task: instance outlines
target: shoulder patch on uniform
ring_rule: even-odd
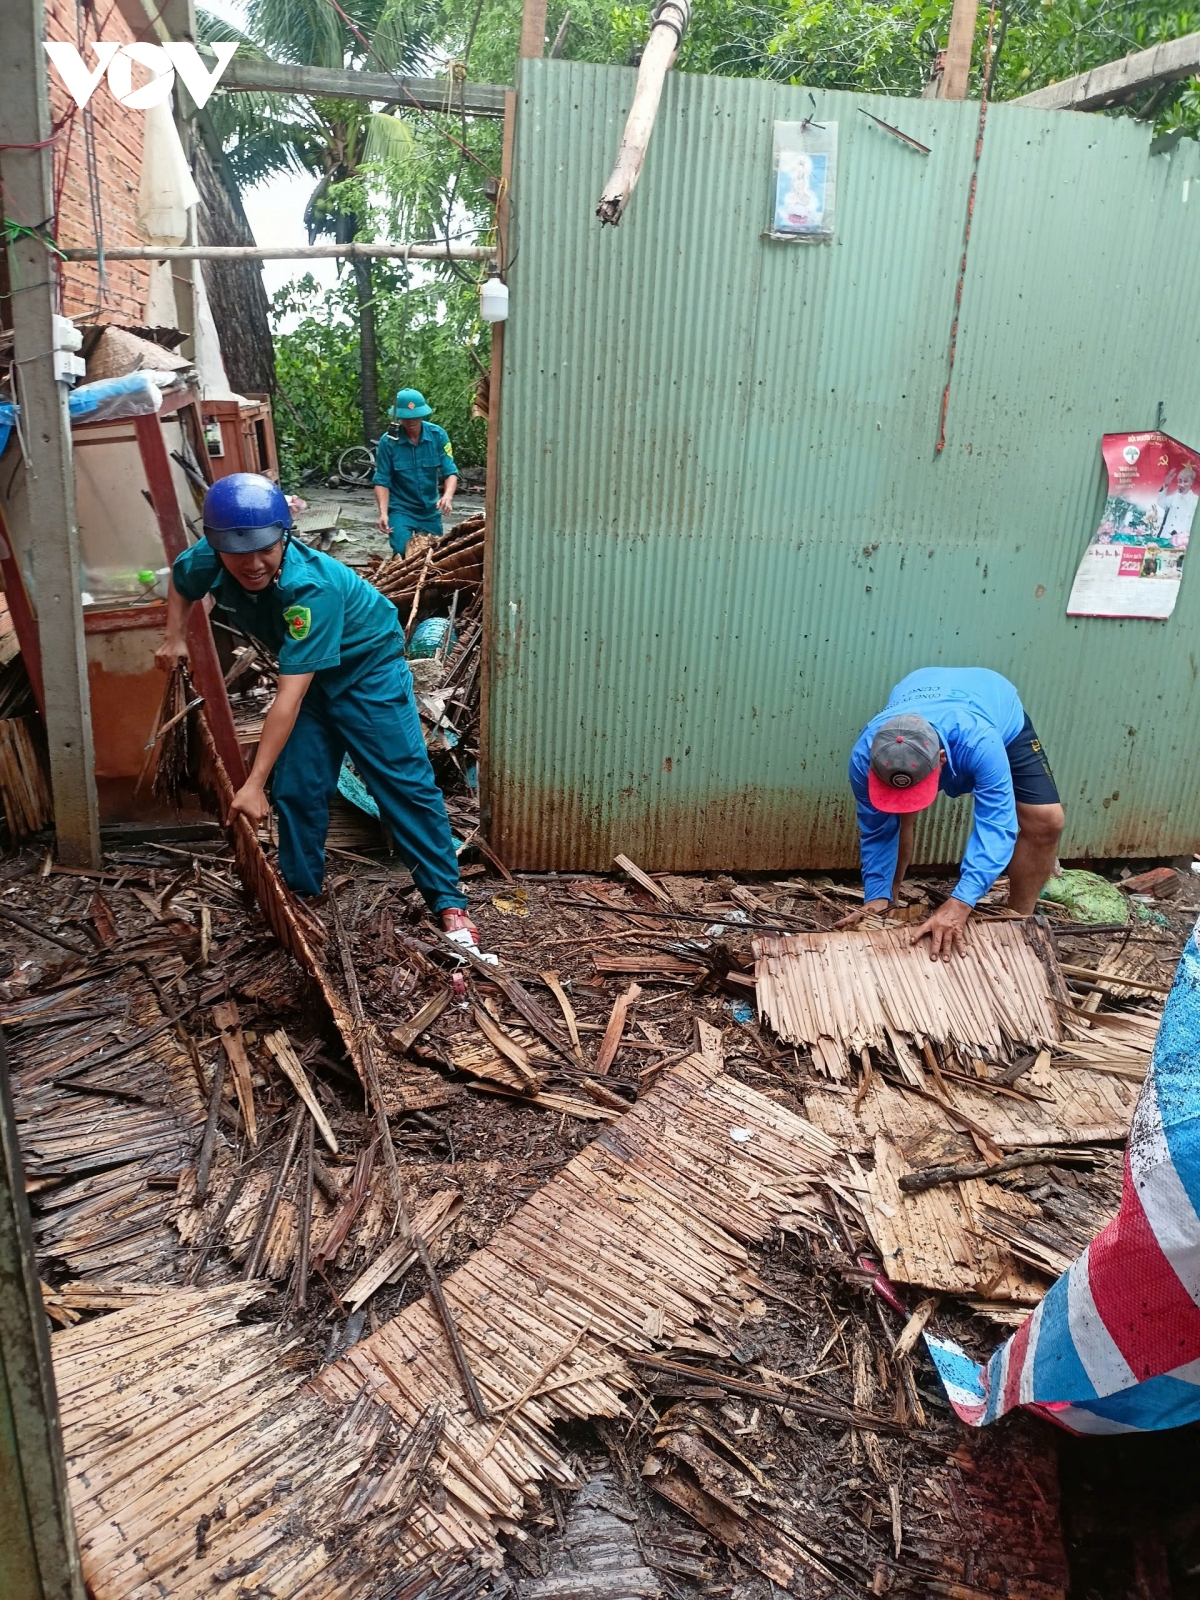
[[[444,446],[444,453],[449,456],[452,456],[452,447],[450,441],[447,436]]]
[[[288,636],[294,640],[304,640],[308,635],[311,628],[311,609],[306,606],[288,606],[283,613],[283,619],[287,630]]]

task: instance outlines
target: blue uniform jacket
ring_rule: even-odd
[[[851,753],[849,775],[856,802],[860,833],[864,897],[868,899],[890,899],[898,854],[899,816],[876,810],[867,797],[870,745],[879,726],[902,711],[922,715],[936,730],[948,758],[941,770],[939,790],[955,798],[971,792],[975,798],[973,826],[952,896],[973,907],[1008,866],[1017,834],[1016,801],[1006,747],[1020,733],[1026,715],[1015,687],[999,674],[983,668],[926,668],[910,674],[894,688],[886,707],[868,723]]]
[[[440,426],[424,421],[420,441],[414,445],[402,431],[398,440],[386,435],[378,441],[373,484],[389,489],[389,520],[401,526],[440,535],[444,529],[437,505],[441,482],[447,477],[458,474],[449,437]]]
[[[278,576],[265,590],[255,593],[243,589],[226,570],[204,537],[177,557],[171,569],[175,588],[193,603],[212,591],[216,613],[276,653],[281,674],[315,673],[315,680],[332,693],[347,688],[371,660],[403,654],[404,642],[395,606],[347,565],[289,538]]]

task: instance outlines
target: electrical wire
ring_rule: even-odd
[[[97,256],[96,270],[97,276],[98,311],[108,296],[109,283],[104,254],[103,205],[99,171],[93,106],[90,99],[83,112],[85,166],[93,232],[96,240]],[[76,16],[77,46],[82,59],[86,35],[87,0],[76,0]],[[56,224],[59,210],[56,205]]]

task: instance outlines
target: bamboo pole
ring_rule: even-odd
[[[105,248],[104,260],[137,261],[254,260],[399,258],[419,260],[491,261],[496,255],[495,247],[454,243],[350,243],[297,246],[198,245],[172,247],[149,246]],[[97,261],[99,252],[93,248],[66,248],[61,252],[68,261]]]
[[[602,223],[618,224],[640,177],[654,125],[666,75],[675,60],[690,17],[690,0],[660,0],[653,14],[653,23],[638,73],[637,85],[613,171],[600,199],[597,214]]]

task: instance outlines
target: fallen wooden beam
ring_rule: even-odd
[[[256,92],[317,96],[379,102],[428,110],[496,118],[503,118],[506,87],[441,79],[408,77],[396,74],[289,64],[238,54],[228,64],[217,87],[221,93]]]
[[[1134,53],[1017,98],[1009,103],[1039,109],[1090,111],[1121,103],[1141,91],[1156,85],[1178,81],[1200,73],[1200,32],[1193,32],[1181,38]]]

